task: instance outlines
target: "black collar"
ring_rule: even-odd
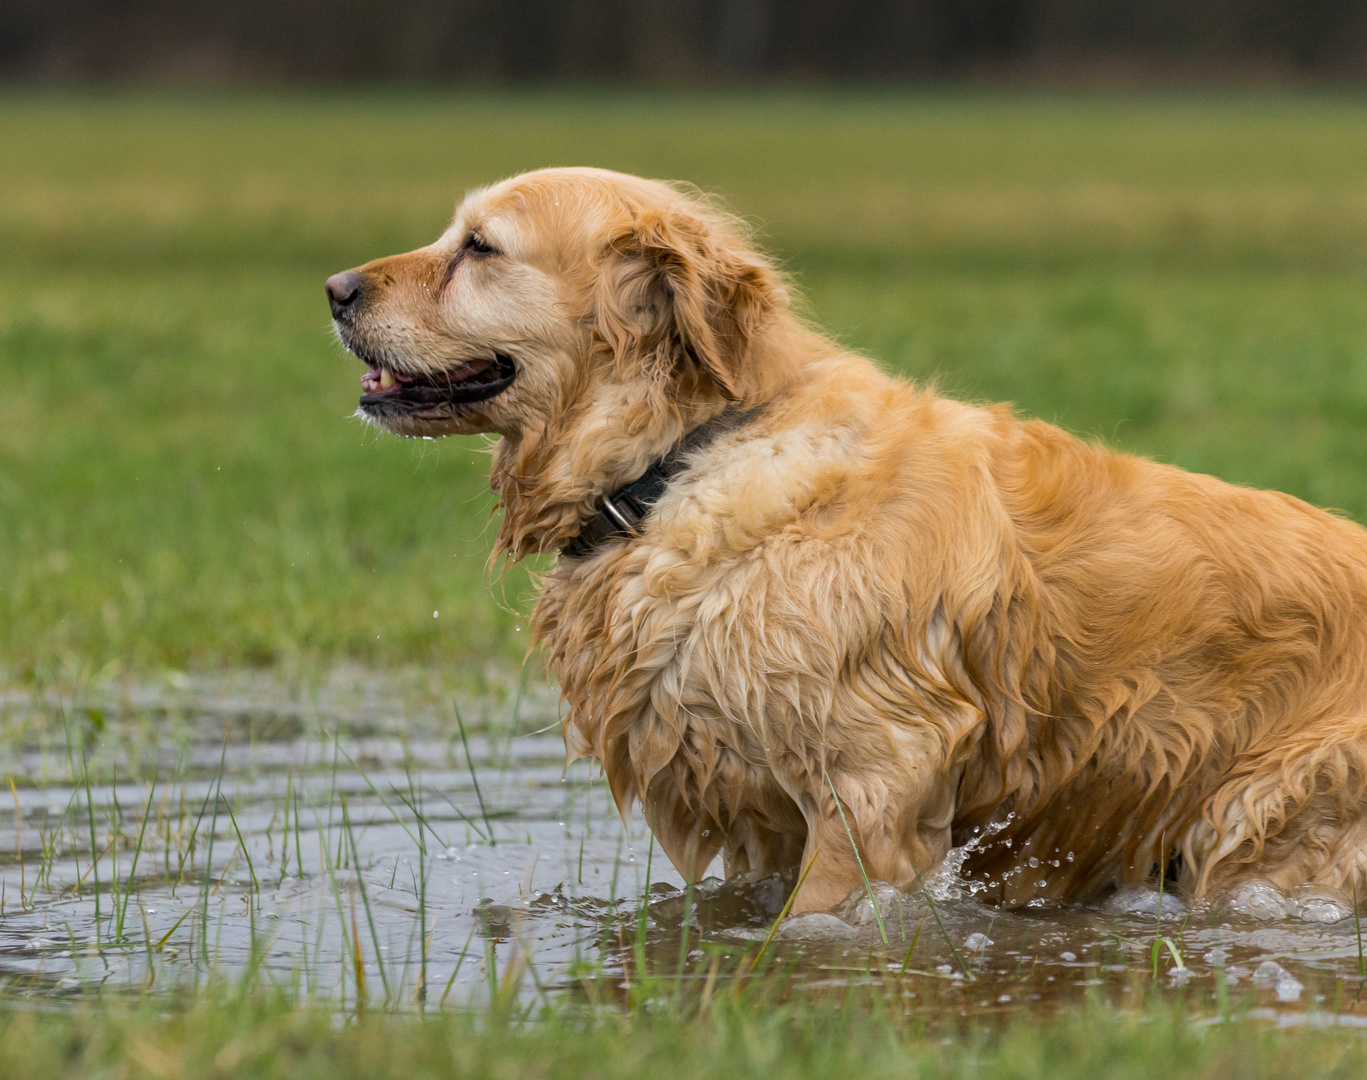
[[[693,429],[664,455],[654,460],[642,476],[601,497],[599,510],[584,522],[578,534],[559,550],[563,557],[582,558],[595,553],[611,539],[635,536],[672,479],[688,467],[688,458],[720,437],[742,426],[758,414],[761,408],[743,410],[731,406],[714,418]]]

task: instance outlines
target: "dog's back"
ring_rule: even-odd
[[[1367,671],[1367,532],[1283,494],[1250,490],[1084,444],[1047,425],[1031,421],[1005,438],[993,482],[1010,517],[1020,557],[1010,575],[1011,603],[1024,608],[1018,621],[1008,616],[986,632],[992,644],[969,658],[986,686],[994,685],[993,656],[1005,652],[1021,670],[1000,672],[998,717],[1020,709],[1025,728],[1016,747],[999,741],[966,778],[958,828],[1002,814],[985,806],[992,772],[1018,777],[1008,847],[988,844],[972,861],[974,871],[1000,882],[1008,900],[1086,894],[1181,854],[1184,881],[1198,893],[1252,871],[1284,887],[1311,881],[1331,887],[1351,887],[1354,861],[1337,845],[1315,850],[1307,837],[1336,835],[1351,846],[1362,811],[1367,758],[1364,676]],[[1033,858],[1054,871],[1044,875],[1010,871]]]

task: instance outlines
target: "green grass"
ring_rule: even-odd
[[[304,1078],[556,1078],[709,1080],[722,1076],[908,1078],[991,1077],[995,1080],[1118,1080],[1151,1076],[1242,1080],[1310,1076],[1359,1076],[1367,1065],[1367,1045],[1356,1030],[1271,1031],[1254,1020],[1237,1018],[1215,1026],[1192,1022],[1179,1008],[1159,1006],[1124,1016],[1087,1008],[1047,1023],[968,1023],[952,1038],[893,1008],[836,1001],[816,1004],[737,1003],[726,996],[698,1012],[591,1013],[566,1010],[526,1019],[497,1012],[478,1018],[466,1012],[427,1017],[370,1015],[342,1024],[324,1009],[294,1008],[276,999],[211,995],[177,1008],[109,1004],[62,1013],[0,1012],[0,1078],[90,1076],[175,1078],[217,1076]]]
[[[466,664],[525,652],[527,581],[519,572],[488,582],[491,499],[479,440],[411,443],[373,437],[351,419],[360,368],[331,341],[321,283],[328,273],[435,237],[463,189],[536,165],[590,163],[698,182],[754,220],[804,288],[814,318],[890,367],[975,399],[1005,400],[1087,435],[1241,482],[1277,487],[1367,518],[1367,100],[1305,96],[1133,98],[951,94],[543,95],[70,96],[9,92],[0,101],[0,457],[0,662],[12,682],[57,670],[70,674],[265,664],[302,673],[340,661]]]

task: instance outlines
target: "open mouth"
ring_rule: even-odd
[[[373,363],[361,379],[363,391],[359,407],[371,416],[402,415],[420,419],[440,419],[450,417],[457,407],[483,401],[495,396],[512,384],[516,377],[516,368],[511,357],[497,353],[493,357],[468,360],[437,375],[414,376]]]

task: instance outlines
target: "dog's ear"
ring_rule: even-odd
[[[719,229],[704,218],[673,210],[643,212],[629,229],[614,237],[595,281],[594,329],[620,364],[662,380],[690,364],[709,378],[724,397],[739,400],[754,339],[776,309],[787,303],[780,277],[766,261],[739,238]]]

